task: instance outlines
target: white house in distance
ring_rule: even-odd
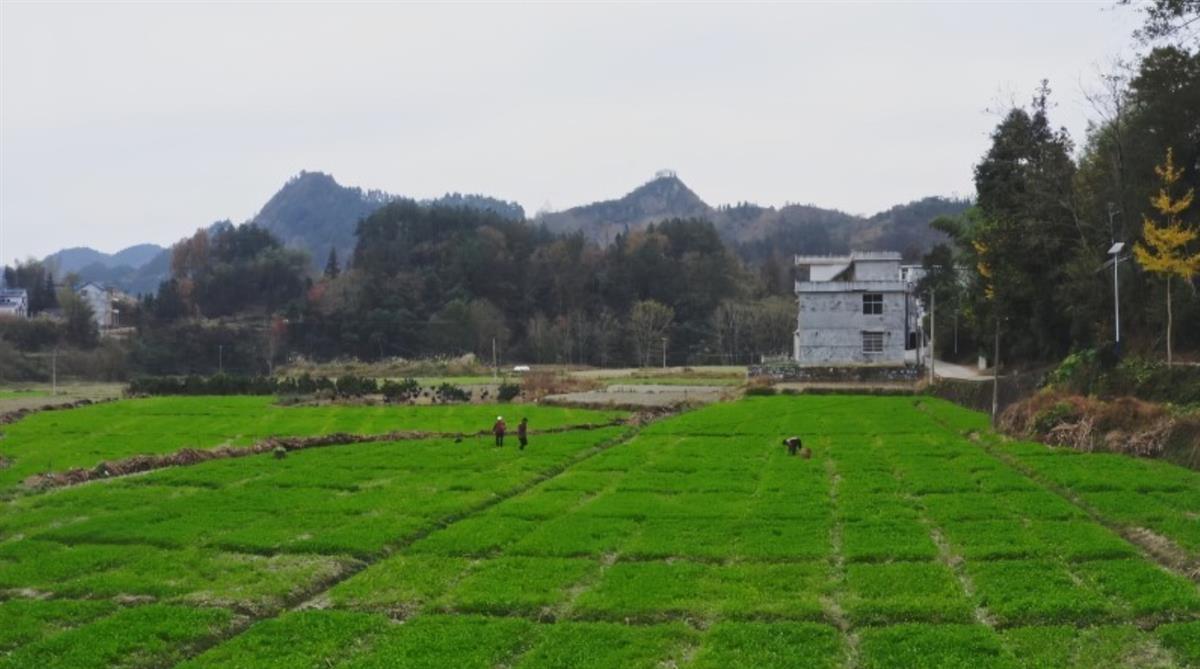
[[[116,323],[116,312],[113,307],[114,293],[112,289],[106,288],[94,282],[88,282],[76,288],[76,294],[91,307],[94,320],[101,329],[114,327]]]
[[[794,336],[794,361],[803,366],[871,365],[904,366],[906,349],[916,346],[917,306],[901,268],[901,254],[894,252],[853,252],[847,256],[796,256],[797,279],[795,285],[798,307],[797,327]]]
[[[28,318],[28,297],[25,289],[0,289],[0,317]]]

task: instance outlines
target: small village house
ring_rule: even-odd
[[[28,318],[28,310],[28,297],[26,289],[16,289],[6,288],[0,290],[0,317]]]
[[[903,272],[899,252],[854,252],[844,256],[796,256],[797,279],[795,283],[798,310],[797,325],[794,336],[793,361],[803,366],[873,365],[885,366],[902,366],[906,364],[906,350],[917,347],[920,311],[911,289],[912,272]]]
[[[93,318],[101,329],[111,328],[117,326],[117,312],[114,308],[115,295],[113,290],[102,286],[94,282],[88,282],[76,288],[76,294],[92,308]]]

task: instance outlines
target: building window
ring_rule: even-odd
[[[883,353],[884,333],[880,332],[862,332],[862,349],[864,353]]]
[[[863,294],[863,314],[872,315],[883,314],[883,294]]]

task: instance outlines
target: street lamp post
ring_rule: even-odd
[[[1115,352],[1118,358],[1121,352],[1120,321],[1119,304],[1119,277],[1118,270],[1120,255],[1125,245],[1123,242],[1114,242],[1107,253],[1112,256],[1114,291],[1114,313],[1115,335]]]

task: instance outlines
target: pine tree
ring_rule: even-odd
[[[324,272],[325,277],[330,279],[335,278],[340,274],[340,269],[336,249],[337,248],[331,247]]]
[[[1200,270],[1200,252],[1188,256],[1187,245],[1199,236],[1196,230],[1185,227],[1180,216],[1192,203],[1195,190],[1189,189],[1181,198],[1174,198],[1171,193],[1172,187],[1182,178],[1183,170],[1174,166],[1172,149],[1168,147],[1165,164],[1154,167],[1161,184],[1158,194],[1150,198],[1151,207],[1163,218],[1161,226],[1147,216],[1143,215],[1143,236],[1146,244],[1139,242],[1135,244],[1134,253],[1138,263],[1147,271],[1164,276],[1166,280],[1167,320],[1166,344],[1168,366],[1172,365],[1172,331],[1173,321],[1171,291],[1171,279],[1176,276],[1189,283]]]
[[[42,298],[42,309],[52,309],[58,307],[57,293],[52,273],[47,271],[46,276],[44,291]]]

